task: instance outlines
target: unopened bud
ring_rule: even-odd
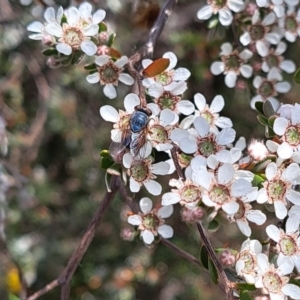
[[[246,13],[252,16],[253,16],[253,15],[257,9],[258,8],[256,4],[252,3],[249,3],[246,7],[245,9]]]
[[[55,42],[55,38],[54,40],[53,36],[49,35],[44,35],[42,39],[42,43],[47,46],[52,46]]]
[[[103,46],[99,46],[97,49],[97,55],[109,55],[109,47],[108,47],[104,45]]]
[[[104,44],[108,41],[109,35],[108,37],[108,32],[102,32],[100,33],[99,34],[99,39],[100,43]]]
[[[192,223],[200,221],[203,217],[204,216],[204,212],[202,208],[200,207],[196,207],[192,209],[187,208],[183,208],[181,211],[181,216],[183,221],[187,223]]]
[[[268,156],[269,152],[264,143],[260,142],[256,140],[252,140],[249,146],[248,147],[248,153],[253,160],[258,161],[264,160],[267,156]]]
[[[235,255],[228,249],[225,250],[220,254],[219,259],[222,265],[225,266],[230,266],[234,264],[236,260]]]
[[[120,235],[121,237],[124,241],[132,241],[134,237],[134,234],[132,230],[128,228],[124,228],[124,230],[123,228]]]

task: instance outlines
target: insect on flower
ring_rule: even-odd
[[[122,131],[118,131],[117,136],[114,137],[109,149],[110,154],[116,162],[120,163],[127,147],[129,147],[133,155],[139,159],[144,157],[144,155],[147,145],[146,135],[145,130],[149,120],[150,115],[152,114],[150,110],[139,105],[135,107],[135,110],[127,121],[127,123]]]

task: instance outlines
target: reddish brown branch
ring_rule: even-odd
[[[74,252],[62,274],[56,279],[37,292],[25,299],[28,300],[34,300],[45,294],[54,288],[58,286],[62,286],[61,300],[65,300],[69,298],[70,288],[70,282],[74,273],[92,241],[95,235],[96,230],[99,226],[105,213],[116,194],[119,188],[119,178],[114,176],[112,179],[111,188],[112,192],[110,193],[107,192],[104,197],[86,230],[84,235],[79,244],[77,248]]]

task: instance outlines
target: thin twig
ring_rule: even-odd
[[[181,168],[178,162],[177,152],[175,146],[176,148],[175,144],[171,150],[171,155],[177,172],[177,174],[179,178],[179,179],[183,180],[185,178]]]
[[[197,228],[199,232],[201,240],[205,247],[207,251],[209,256],[216,268],[219,276],[221,279],[223,283],[226,295],[226,299],[229,300],[233,300],[233,296],[231,286],[231,282],[229,282],[221,264],[215,254],[213,247],[210,242],[206,235],[201,223],[200,221],[198,224],[197,222]]]
[[[74,273],[92,241],[95,235],[96,230],[99,226],[105,213],[116,194],[119,188],[119,178],[114,176],[112,179],[111,193],[106,193],[103,199],[93,217],[89,225],[86,230],[84,235],[79,244],[77,248],[74,252],[62,274],[56,279],[37,292],[25,299],[28,300],[34,300],[45,294],[54,288],[58,286],[62,286],[61,300],[66,300],[69,298],[70,288],[70,282]]]
[[[179,0],[167,0],[165,3],[158,16],[150,31],[150,33],[144,45],[139,51],[141,53],[142,57],[143,58],[148,57],[152,57],[156,43],[166,23],[174,8],[178,1]]]

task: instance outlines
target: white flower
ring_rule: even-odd
[[[55,15],[55,11],[53,7],[50,7],[46,9],[44,13],[44,17],[46,21],[45,25],[38,21],[35,21],[31,23],[27,26],[27,30],[35,33],[29,35],[29,39],[30,38],[34,40],[42,40],[44,44],[50,43],[55,43],[55,38],[50,35],[46,30],[45,28],[48,24],[53,22],[59,24],[60,24],[62,16],[63,16],[63,8],[61,7],[59,8],[56,17]]]
[[[289,92],[291,88],[291,84],[289,82],[285,81],[281,81],[282,77],[275,68],[272,68],[268,74],[266,79],[261,77],[262,76],[256,76],[253,81],[253,86],[257,89],[256,91],[257,95],[251,99],[251,107],[255,107],[255,103],[259,101],[264,102],[268,100],[276,107],[278,106],[277,99],[274,97],[279,93],[285,93]]]
[[[240,230],[244,235],[249,237],[250,236],[252,232],[250,227],[248,221],[255,223],[258,225],[262,225],[266,220],[266,215],[259,210],[253,210],[251,205],[248,203],[257,199],[257,188],[253,187],[249,193],[242,197],[236,199],[239,206],[239,210],[233,215],[228,217],[232,222],[236,222]]]
[[[145,244],[152,244],[155,238],[158,234],[164,238],[171,238],[173,235],[173,230],[171,226],[163,224],[165,223],[164,219],[170,217],[173,212],[173,207],[172,205],[160,207],[159,209],[153,208],[152,210],[153,204],[150,198],[141,198],[139,205],[142,213],[132,215],[128,217],[128,222],[132,225],[137,226],[141,236]]]
[[[195,208],[200,202],[202,193],[201,192],[201,188],[195,183],[190,179],[189,178],[184,181],[180,179],[179,180],[173,179],[170,180],[169,185],[173,187],[176,187],[178,189],[172,189],[172,191],[164,194],[162,197],[162,205],[169,205],[179,203],[183,206],[188,208],[191,209]]]
[[[283,1],[284,0],[270,0],[272,1],[266,0],[256,0],[257,5],[260,7],[267,7],[274,11],[274,12],[278,18],[283,17],[285,13],[285,7]]]
[[[237,256],[235,268],[237,272],[238,275],[244,277],[247,282],[250,283],[254,284],[257,272],[257,255],[262,252],[262,246],[258,240],[252,240],[248,239],[242,244],[241,249],[241,251],[239,252]]]
[[[250,182],[244,179],[234,179],[235,170],[232,164],[226,163],[217,170],[215,177],[214,173],[207,171],[207,169],[203,167],[197,171],[193,172],[193,181],[199,185],[204,188],[202,196],[202,201],[206,206],[210,207],[214,207],[215,211],[221,208],[229,215],[232,215],[238,212],[239,206],[236,199],[245,196],[250,192],[252,187]]]
[[[262,288],[262,292],[265,294],[269,294],[271,300],[285,300],[287,295],[293,299],[299,299],[300,292],[300,288],[298,286],[288,283],[290,278],[284,275],[289,275],[293,271],[294,265],[290,259],[286,259],[283,263],[279,265],[277,269],[273,266],[275,265],[269,263],[267,255],[263,253],[259,253],[257,256],[257,263],[259,270],[258,274],[256,278],[255,286],[258,288]]]
[[[299,8],[296,14],[294,5],[290,6],[284,16],[278,20],[278,24],[284,31],[284,37],[290,42],[295,42],[297,37],[300,36],[300,10]]]
[[[297,178],[299,175],[300,170],[299,165],[295,163],[291,163],[286,169],[282,170],[278,169],[277,165],[272,162],[267,167],[265,172],[267,180],[263,184],[263,188],[259,190],[257,200],[258,203],[263,203],[267,202],[274,205],[276,217],[283,220],[287,215],[287,200],[293,203],[293,204],[300,205],[300,193],[292,189],[292,184],[293,180]]]
[[[159,151],[165,151],[170,150],[173,146],[172,142],[169,137],[170,133],[170,131],[175,127],[170,124],[173,124],[174,120],[177,119],[177,115],[169,109],[165,109],[160,112],[159,120],[157,117],[153,118],[151,116],[147,129],[148,135],[148,139],[155,148]]]
[[[171,138],[175,142],[179,141],[179,146],[181,150],[187,154],[198,153],[203,156],[207,157],[213,154],[216,154],[225,149],[225,146],[233,142],[235,138],[235,132],[232,128],[226,127],[220,132],[216,134],[210,132],[210,126],[206,119],[201,116],[197,116],[194,121],[193,124],[195,128],[190,130],[190,134],[183,134],[178,130],[179,136],[172,133]]]
[[[98,24],[94,24],[93,22],[86,22],[86,20],[81,17],[89,17],[89,10],[86,9],[87,5],[83,5],[80,10],[75,7],[71,7],[64,12],[66,17],[66,23],[60,24],[60,22],[51,22],[46,25],[45,29],[49,34],[54,36],[58,38],[58,42],[56,46],[57,51],[65,55],[70,55],[74,51],[82,50],[86,54],[90,56],[94,55],[97,50],[97,46],[91,41],[90,37],[97,35],[99,29]],[[96,17],[94,21],[101,22],[104,17],[105,17],[105,13],[101,13],[101,18]]]
[[[130,177],[130,189],[133,193],[139,192],[141,186],[144,185],[148,192],[153,195],[157,195],[161,194],[162,188],[160,184],[154,180],[157,177],[153,174],[160,175],[164,175],[168,174],[170,167],[169,163],[165,162],[161,162],[153,164],[153,158],[149,156],[152,148],[147,147],[145,155],[145,159],[136,160],[131,153],[126,153],[123,157],[123,163],[124,167],[128,169],[128,174]]]
[[[262,21],[260,19],[260,11],[256,10],[252,18],[252,23],[246,32],[240,36],[240,41],[245,47],[251,43],[255,43],[256,49],[260,56],[264,57],[268,54],[270,42],[272,44],[277,44],[280,42],[281,36],[280,32],[276,30],[269,32],[271,26],[276,20],[276,15],[272,12],[266,15]]]
[[[269,237],[277,243],[276,248],[279,255],[277,261],[278,265],[282,264],[286,258],[290,258],[296,267],[299,272],[300,270],[300,248],[299,225],[299,217],[294,214],[292,214],[287,220],[285,224],[285,231],[279,228],[274,225],[267,226],[266,231]]]
[[[128,58],[125,56],[123,56],[114,62],[109,56],[105,55],[100,55],[95,60],[96,65],[97,63],[98,69],[97,67],[98,72],[91,74],[86,77],[87,81],[92,84],[99,82],[101,85],[105,85],[103,91],[106,96],[111,99],[116,98],[117,94],[115,87],[118,85],[118,81],[120,81],[127,85],[131,85],[134,83],[134,79],[128,74],[122,73],[124,67],[128,62]]]
[[[207,1],[208,5],[205,6],[198,11],[197,14],[198,19],[202,20],[206,20],[210,18],[213,14],[218,14],[219,19],[220,23],[224,26],[228,26],[232,23],[233,17],[233,16],[231,11],[235,12],[239,12],[243,10],[245,5],[244,1],[238,0],[227,0],[221,1],[213,0],[209,0]]]
[[[189,78],[191,74],[189,70],[185,68],[179,68],[175,70],[174,69],[177,63],[177,59],[176,55],[172,52],[168,52],[163,55],[163,58],[166,58],[170,60],[170,61],[169,65],[165,71],[158,75],[157,76],[143,79],[142,84],[147,88],[149,88],[152,84],[157,83],[164,87],[165,88],[170,84],[175,81],[176,82],[181,81],[185,81]],[[146,69],[153,61],[150,59],[144,59],[142,62],[143,68]]]
[[[201,93],[197,93],[194,97],[194,102],[198,110],[195,111],[195,115],[191,115],[186,118],[181,122],[180,127],[186,129],[190,127],[194,121],[197,116],[201,116],[206,119],[210,126],[210,131],[216,134],[219,132],[217,127],[221,128],[232,127],[232,121],[228,118],[219,116],[219,112],[223,109],[224,105],[225,105],[224,98],[220,95],[215,96],[210,105],[208,105],[205,98]]]
[[[158,114],[160,110],[165,109],[169,109],[173,111],[177,114],[181,113],[185,115],[189,115],[194,112],[195,108],[192,102],[188,100],[181,100],[181,95],[185,92],[187,88],[187,84],[183,80],[178,82],[173,82],[164,88],[160,83],[155,83],[149,86],[148,91],[150,96],[154,97],[154,103],[150,103],[147,105],[150,109]]]
[[[246,49],[239,53],[236,49],[235,51],[230,43],[224,43],[221,47],[221,54],[220,52],[221,61],[214,62],[211,66],[210,70],[214,75],[218,75],[224,72],[225,76],[225,84],[230,88],[235,87],[237,78],[240,74],[246,78],[251,78],[253,70],[251,66],[245,63],[252,57],[253,53],[250,50]]]
[[[295,63],[291,60],[286,60],[282,55],[286,50],[287,46],[285,42],[280,42],[277,46],[275,50],[273,48],[269,49],[269,53],[263,58],[262,69],[264,72],[268,73],[272,69],[276,71],[277,71],[277,73],[276,78],[280,78],[281,71],[284,71],[289,74],[294,73],[296,69],[296,67]]]

